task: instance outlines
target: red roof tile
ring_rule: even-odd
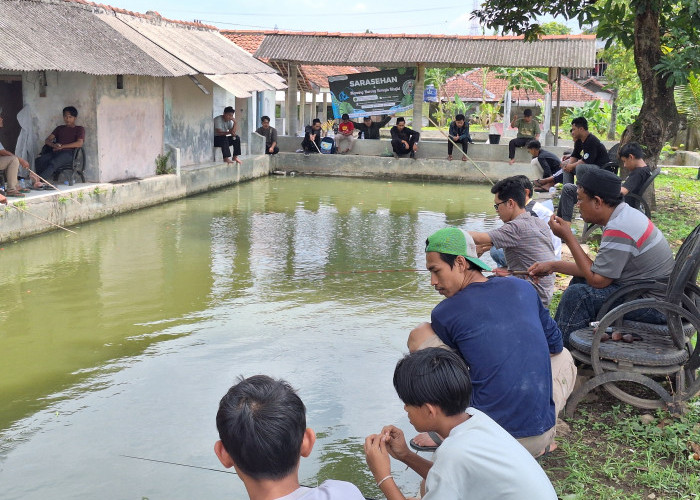
[[[462,74],[453,76],[447,80],[441,91],[451,98],[456,94],[462,99],[471,101],[482,100],[483,90],[483,72],[480,67]],[[562,75],[561,101],[585,102],[600,99],[597,95],[567,77]],[[495,73],[488,72],[486,78],[486,100],[496,102],[501,100],[505,91],[507,82],[503,79],[497,78]],[[512,90],[512,98],[518,100],[543,100],[544,96],[535,91],[518,90]],[[540,81],[546,89],[546,82],[540,80]]]

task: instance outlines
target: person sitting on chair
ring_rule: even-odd
[[[418,143],[420,136],[419,132],[417,132],[405,126],[405,117],[399,117],[396,121],[396,125],[392,127],[390,131],[392,139],[391,142],[395,157],[397,158],[401,155],[410,154],[410,157],[415,159],[415,154],[418,149]]]
[[[589,258],[572,232],[569,224],[559,217],[552,216],[549,225],[555,235],[561,238],[570,250],[575,262],[561,261],[535,262],[528,270],[534,280],[538,276],[559,273],[574,276],[562,296],[554,318],[561,330],[565,347],[572,332],[587,326],[596,319],[599,310],[608,297],[623,285],[639,280],[661,281],[668,278],[674,266],[673,254],[668,243],[659,229],[641,212],[633,208],[623,201],[620,178],[607,170],[593,168],[578,177],[578,203],[583,221],[604,226],[599,250],[594,261]],[[653,309],[642,309],[630,313],[624,317],[629,320],[652,323],[662,323],[666,320],[663,314]]]
[[[234,163],[242,164],[242,161],[237,157],[241,155],[240,137],[237,134],[237,124],[235,118],[235,112],[232,106],[226,106],[224,110],[223,114],[214,118],[214,127],[215,131],[214,142],[214,147],[220,147],[223,155],[224,162],[229,164]],[[230,146],[233,146],[233,161],[231,158],[231,153]]]
[[[221,400],[216,417],[216,424],[220,439],[215,443],[214,450],[222,465],[227,468],[233,467],[243,482],[251,500],[291,499],[306,500],[340,499],[347,500],[365,500],[355,485],[344,481],[327,480],[314,488],[300,486],[298,476],[301,457],[309,457],[316,439],[314,431],[306,426],[306,410],[303,402],[287,382],[264,375],[257,375],[245,379],[241,378],[238,383],[231,387]]]
[[[78,113],[77,109],[71,105],[63,109],[63,115],[64,125],[57,126],[46,139],[40,156],[36,159],[35,164],[36,173],[48,181],[50,181],[56,171],[63,165],[72,163],[73,160],[74,150],[83,146],[85,138],[85,131],[83,127],[75,124]]]
[[[651,171],[644,161],[644,154],[641,147],[638,143],[627,143],[620,149],[619,154],[624,167],[630,172],[624,183],[621,185],[620,192],[624,196],[630,193],[641,195],[641,189],[645,182],[651,175]],[[565,222],[571,223],[577,196],[577,186],[574,184],[565,184],[562,189],[559,204],[557,210],[557,216],[561,217]],[[629,203],[633,208],[637,208],[636,199]]]

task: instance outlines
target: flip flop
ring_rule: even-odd
[[[422,452],[432,452],[436,450],[443,441],[443,440],[436,432],[432,431],[427,432],[430,437],[436,444],[436,446],[423,446],[416,444],[412,438],[409,442],[410,446],[417,451]]]
[[[24,194],[17,190],[9,190],[5,192],[5,196],[8,197],[19,197],[17,198],[25,197],[25,194]]]

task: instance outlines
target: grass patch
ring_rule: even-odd
[[[616,404],[614,399],[609,397],[599,403],[579,407],[578,418],[568,420],[572,432],[564,439],[560,440],[560,450],[542,460],[542,465],[550,477],[560,498],[567,500],[597,498],[603,499],[700,498],[700,462],[692,457],[689,443],[700,443],[700,407],[697,400],[683,416],[675,416],[660,410],[650,415],[651,423],[642,423],[639,410],[626,405]]]
[[[655,190],[657,206],[652,215],[652,219],[655,224],[662,232],[675,250],[681,245],[683,240],[693,229],[698,224],[700,209],[700,182],[697,178],[697,168],[674,168],[659,174],[655,181]]]

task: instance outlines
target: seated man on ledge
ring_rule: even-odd
[[[230,106],[226,106],[224,110],[223,114],[214,118],[214,126],[215,130],[214,143],[215,148],[220,146],[224,162],[229,164],[234,163],[242,164],[242,161],[237,157],[241,155],[241,145],[240,138],[237,134],[237,124],[235,118],[235,110]],[[231,158],[231,145],[233,148],[233,161]]]
[[[380,130],[390,121],[394,114],[386,115],[380,122],[374,122],[370,116],[365,116],[362,122],[353,122],[354,128],[358,130],[361,135],[362,133],[362,139],[379,140],[380,138]]]
[[[392,127],[390,131],[392,140],[391,141],[394,157],[397,158],[401,155],[410,154],[410,157],[415,159],[415,154],[418,150],[419,133],[405,126],[405,117],[399,117],[396,121],[396,125]]]
[[[599,251],[593,262],[581,247],[568,224],[561,218],[552,216],[549,223],[553,233],[561,238],[570,250],[575,262],[553,261],[535,263],[529,269],[531,276],[548,275],[555,272],[574,276],[561,298],[555,317],[566,347],[572,331],[586,327],[596,319],[599,310],[610,295],[623,285],[638,280],[662,280],[668,278],[674,266],[674,259],[669,245],[663,235],[645,215],[622,201],[620,178],[611,172],[600,169],[590,169],[578,177],[578,203],[582,218],[589,223],[604,226]],[[666,320],[663,314],[653,309],[643,309],[627,314],[626,319],[651,323],[662,323]]]
[[[429,348],[408,355],[399,361],[395,369],[393,380],[394,386],[412,425],[419,431],[434,431],[447,437],[436,452],[432,462],[409,450],[402,431],[393,425],[385,426],[380,433],[368,436],[365,442],[365,452],[368,465],[378,485],[388,500],[406,499],[394,481],[390,469],[390,456],[406,464],[425,480],[424,500],[495,499],[503,500],[531,498],[540,500],[557,499],[556,494],[547,475],[529,453],[501,427],[488,416],[470,405],[472,387],[469,370],[458,354],[439,348]]]
[[[312,126],[305,126],[305,135],[301,144],[304,154],[307,155],[311,153],[320,153],[322,135],[323,135],[322,125],[320,119],[316,118],[312,122]]]
[[[85,129],[81,126],[77,126],[75,123],[78,113],[76,108],[72,106],[68,106],[63,109],[63,115],[64,125],[57,126],[50,135],[46,138],[44,147],[41,156],[36,159],[35,164],[36,173],[51,183],[53,174],[63,165],[72,163],[74,150],[83,146],[85,137]]]
[[[343,154],[348,153],[352,148],[354,140],[353,134],[354,130],[354,122],[350,121],[349,115],[346,113],[342,115],[341,120],[338,126],[338,132],[335,137],[335,143],[338,153]]]
[[[315,442],[315,432],[306,426],[305,405],[288,383],[261,374],[245,379],[241,378],[221,400],[215,421],[221,439],[215,443],[215,453],[225,468],[234,467],[245,486],[251,500],[293,499],[298,500],[322,500],[327,499],[364,500],[363,494],[352,484],[344,481],[328,480],[314,488],[300,486],[298,476],[300,457],[309,457]]]
[[[509,164],[513,164],[515,161],[515,152],[516,148],[526,146],[531,140],[539,138],[540,132],[539,123],[533,117],[532,110],[528,108],[524,110],[522,117],[515,116],[511,122],[510,126],[518,129],[517,137],[509,141]]]
[[[277,143],[278,138],[276,129],[270,126],[270,118],[267,116],[261,116],[261,126],[255,132],[265,138],[265,154],[269,154],[273,155],[279,153],[279,149]]]
[[[476,255],[476,247],[469,233],[452,227],[439,230],[426,240],[426,266],[431,275],[431,285],[446,298],[433,309],[430,323],[423,323],[410,333],[408,343],[409,351],[444,345],[459,352],[470,370],[473,385],[472,406],[484,412],[513,436],[535,457],[557,448],[554,442],[556,415],[564,405],[573,387],[576,372],[570,353],[562,348],[561,333],[531,283],[512,277],[496,277],[488,279],[481,274],[489,269]],[[422,435],[420,445],[429,445]]]

